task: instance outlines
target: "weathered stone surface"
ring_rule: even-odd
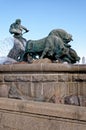
[[[69,95],[71,96],[66,96],[64,100],[64,102],[65,104],[74,105],[80,106],[80,100],[78,96],[76,95]]]
[[[9,74],[4,76],[4,80],[7,82],[26,82],[31,81],[31,76],[27,74],[26,75],[22,74],[24,75],[18,74],[13,75],[15,74]]]
[[[86,74],[73,74],[72,77],[72,81],[74,81],[79,82],[77,81],[82,82],[86,82]]]
[[[66,74],[66,76],[64,72],[63,74],[58,74],[58,82],[71,82],[72,80],[72,78],[70,74]],[[65,75],[65,76],[64,77],[64,75]]]
[[[73,106],[69,106],[58,104],[46,103],[29,101],[25,101],[10,99],[0,98],[0,115],[1,113],[0,120],[0,130],[28,130],[28,128],[31,130],[35,130],[33,129],[40,130],[63,130],[61,129],[68,130],[86,130],[86,109],[83,107]]]
[[[9,89],[7,85],[6,84],[2,84],[1,86],[0,84],[0,97],[8,97],[8,93]]]
[[[86,89],[85,74],[85,70],[86,70],[85,66],[81,65],[72,65],[66,64],[46,63],[45,64],[41,63],[39,64],[24,64],[0,65],[0,85],[1,87],[4,82],[7,87],[6,92],[11,88],[11,87],[16,86],[16,89],[25,97],[27,97],[27,99],[39,100],[48,101],[54,96],[55,96],[54,102],[57,103],[64,103],[64,96],[77,95],[75,94],[85,97],[86,93]],[[84,107],[85,105],[85,100],[84,102]],[[4,88],[3,86],[3,89],[5,92]]]
[[[86,70],[86,65],[76,65],[64,64],[58,63],[60,64],[54,63],[48,63],[42,64],[44,63],[40,63],[38,64],[19,64],[5,65],[0,65],[0,72],[5,72],[3,71],[8,72],[22,72],[20,71],[25,72],[63,72],[68,73],[66,72],[71,73],[71,72],[74,73],[79,73],[77,74],[82,73],[84,72],[85,74]]]
[[[76,82],[68,82],[67,85],[67,92],[66,90],[68,96],[69,95],[76,95],[77,93],[77,96],[79,92],[78,87],[78,83]]]
[[[86,96],[86,82],[79,82],[78,85],[78,89],[77,87],[78,93],[80,95]]]
[[[1,95],[0,99],[0,130],[28,130],[28,129],[32,130],[36,129],[37,130],[68,130],[86,130],[86,107],[85,109],[86,103],[86,66],[80,65],[66,65],[60,64],[50,63],[42,64],[44,63],[40,64],[24,64],[0,65],[0,91]],[[64,98],[65,96],[74,95],[72,94],[80,96],[79,97],[80,101],[80,106],[75,106],[63,105],[64,103]],[[18,96],[23,97],[23,100],[6,99],[9,93],[8,93],[11,87],[12,87],[14,86],[17,88],[15,89],[18,93],[19,91]],[[11,94],[12,97],[15,92],[14,90]],[[4,97],[4,99],[2,98],[1,97]]]
[[[3,75],[0,75],[0,82],[3,82]]]
[[[39,75],[41,74],[35,74],[37,75],[32,75],[32,81],[35,82],[57,82],[58,80],[58,75],[54,74],[46,74],[48,75],[43,74]]]

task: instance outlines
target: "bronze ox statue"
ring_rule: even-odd
[[[73,41],[72,40],[72,35],[66,32],[65,30],[61,29],[55,29],[51,31],[48,36],[42,39],[38,40],[28,40],[26,44],[25,52],[22,58],[22,60],[30,62],[30,61],[29,57],[33,57],[31,58],[36,59],[37,57],[37,56],[42,59],[43,58],[50,58],[50,59],[55,61],[57,60],[61,60],[59,61],[65,62],[65,61],[69,63],[73,63],[71,64],[75,63],[80,60],[80,58],[77,54],[75,50],[71,48],[71,45],[69,45],[69,42]]]

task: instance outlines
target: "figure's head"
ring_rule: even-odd
[[[21,24],[21,19],[16,19],[16,21],[14,21],[18,24]]]

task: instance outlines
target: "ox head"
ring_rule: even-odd
[[[66,30],[60,29],[56,29],[52,30],[49,34],[49,35],[53,35],[59,37],[63,40],[63,42],[67,43],[73,40],[72,37],[73,36],[65,31]]]

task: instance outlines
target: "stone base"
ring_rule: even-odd
[[[73,106],[57,104],[47,103],[26,101],[22,101],[13,99],[0,98],[0,130],[45,130],[70,130],[86,130],[86,108],[84,107]]]
[[[42,64],[20,64],[4,65],[0,65],[0,118],[0,130],[29,130],[27,129],[34,130],[70,130],[86,130],[86,108],[81,106],[86,106],[86,65],[76,65],[62,64],[48,63],[50,64],[44,63],[46,64],[40,63]],[[65,97],[68,97],[68,102],[72,102],[73,104],[73,98],[77,103],[77,97],[81,98],[80,99],[80,106],[73,106],[78,104],[68,105],[64,105],[64,101]],[[71,96],[75,96],[71,98]],[[17,98],[15,99],[12,98]],[[17,99],[22,99],[20,100]]]

